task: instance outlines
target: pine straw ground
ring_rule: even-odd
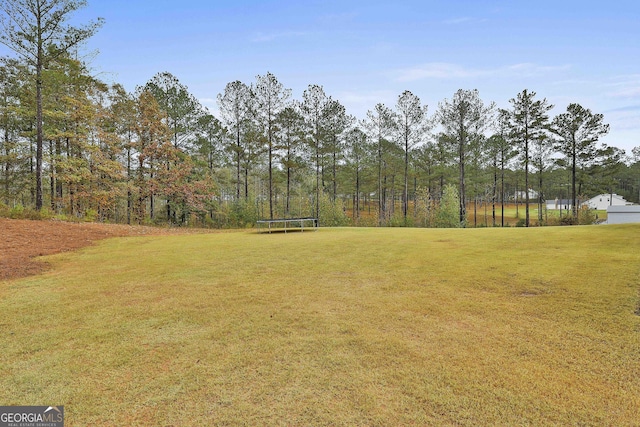
[[[113,237],[177,234],[194,231],[182,229],[171,229],[154,227],[91,223],[77,223],[58,221],[37,221],[0,218],[0,281],[33,275],[43,272],[49,267],[45,261],[35,259],[36,257],[75,250],[90,245],[99,240]]]
[[[447,230],[409,229],[321,229],[317,232],[262,234],[245,231],[199,235],[128,237],[107,240],[79,251],[46,257],[52,269],[40,275],[0,282],[0,405],[64,405],[67,426],[179,426],[214,425],[438,426],[523,425],[637,426],[640,414],[640,318],[637,314],[640,285],[640,225],[609,226]]]

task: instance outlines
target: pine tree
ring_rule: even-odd
[[[459,220],[461,224],[466,223],[466,204],[467,200],[466,179],[467,156],[471,146],[482,133],[489,124],[490,114],[494,108],[492,104],[486,106],[480,98],[478,90],[458,90],[451,100],[445,100],[440,103],[436,117],[443,129],[442,137],[455,151],[458,157],[459,175]]]
[[[552,132],[557,136],[556,143],[556,149],[565,156],[570,167],[571,173],[572,198],[573,216],[577,218],[577,198],[578,192],[576,186],[578,171],[592,163],[599,153],[596,145],[599,138],[607,134],[609,130],[609,125],[603,123],[604,118],[602,114],[595,114],[578,104],[573,103],[568,106],[566,112],[555,117],[551,126]]]
[[[268,155],[269,196],[269,218],[273,220],[274,214],[273,200],[274,196],[273,181],[274,156],[279,147],[276,145],[277,119],[278,115],[285,107],[291,93],[291,89],[285,89],[273,74],[268,73],[263,76],[257,76],[256,83],[251,89],[253,95],[254,105],[254,111],[258,124],[259,128],[263,135],[263,139],[266,144],[266,151]]]
[[[427,106],[422,106],[420,99],[409,91],[404,91],[398,98],[395,117],[396,121],[395,127],[398,133],[398,139],[404,152],[404,174],[403,199],[403,216],[406,225],[408,209],[408,184],[410,151],[423,141],[423,137],[428,129],[427,122]]]
[[[83,27],[77,27],[65,25],[73,13],[87,4],[86,0],[0,0],[0,8],[4,13],[0,18],[0,42],[14,51],[35,69],[36,85],[36,164],[35,172],[36,186],[36,209],[40,210],[43,204],[42,189],[43,131],[43,107],[42,102],[43,80],[43,70],[54,60],[67,53],[74,47],[94,35],[103,22],[101,18]]]
[[[315,189],[315,203],[314,216],[319,219],[320,213],[320,196],[323,189],[321,185],[321,156],[324,144],[324,129],[323,114],[329,100],[321,86],[315,85],[311,85],[303,92],[303,100],[301,104],[301,111],[306,123],[307,132],[307,143],[312,151],[315,165],[315,174],[316,178]]]
[[[236,200],[239,200],[241,195],[241,173],[243,161],[248,155],[248,145],[246,136],[249,132],[251,127],[252,103],[252,98],[250,88],[240,81],[235,81],[227,84],[223,93],[218,95],[218,103],[222,122],[226,127],[232,142],[229,147],[229,151],[233,154],[236,170]],[[245,179],[245,199],[248,197]]]
[[[509,119],[510,139],[516,143],[520,150],[522,162],[524,167],[525,175],[525,208],[526,212],[525,225],[528,228],[530,224],[530,216],[529,207],[530,199],[529,168],[531,160],[531,151],[533,143],[545,138],[549,125],[548,111],[552,109],[553,105],[549,104],[546,99],[539,100],[535,100],[536,93],[525,89],[514,98],[510,100],[512,108],[509,112]]]
[[[395,124],[392,110],[380,103],[375,106],[374,110],[367,111],[367,118],[365,122],[365,127],[369,138],[376,150],[377,176],[378,215],[378,221],[381,225],[385,220],[387,215],[383,181],[384,157],[386,144],[393,133]]]

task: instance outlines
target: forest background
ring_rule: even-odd
[[[592,222],[593,216],[579,214],[579,201],[599,193],[616,193],[635,203],[640,202],[640,146],[628,152],[598,141],[610,131],[604,117],[574,102],[551,118],[552,104],[528,88],[512,96],[507,109],[482,99],[478,91],[461,89],[431,108],[409,90],[399,93],[395,105],[375,104],[362,119],[350,115],[341,101],[327,94],[321,85],[310,84],[298,99],[270,72],[256,76],[253,82],[230,81],[217,96],[218,115],[213,115],[171,72],[160,72],[130,94],[119,84],[108,84],[95,77],[79,53],[82,43],[94,35],[104,23],[99,19],[83,26],[68,26],[68,19],[87,2],[56,0],[1,2],[3,13],[1,42],[17,53],[0,61],[0,215],[75,218],[112,222],[223,227],[245,227],[260,218],[315,216],[325,225],[467,226],[470,209],[491,207],[491,225],[504,225],[504,204],[523,203],[522,225],[553,223],[545,213],[545,200],[558,199],[570,207],[563,223]],[[537,219],[530,220],[530,206],[537,207]]]

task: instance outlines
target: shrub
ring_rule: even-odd
[[[207,216],[205,220],[206,227],[219,228],[244,228],[255,225],[259,215],[257,207],[252,203],[243,199],[230,202],[225,202],[218,204],[211,209],[211,219]]]
[[[13,219],[23,219],[24,217],[24,206],[20,204],[18,204],[14,206],[14,207],[10,209],[9,213],[9,217]]]
[[[544,225],[547,226],[559,226],[560,224],[560,218],[556,216],[550,216],[544,221]]]
[[[377,210],[376,208],[376,212],[374,215],[370,216],[362,216],[358,219],[357,220],[354,225],[361,227],[376,227],[379,225],[377,220],[378,216],[377,214]]]
[[[416,226],[429,227],[433,227],[436,222],[437,204],[432,198],[427,188],[419,187],[416,192],[415,208],[415,220]]]
[[[443,195],[436,213],[436,227],[441,228],[458,228],[464,226],[464,224],[460,222],[459,216],[460,201],[457,188],[452,184],[447,184],[444,189]]]
[[[0,216],[7,217],[14,219],[44,220],[50,219],[53,217],[53,213],[51,211],[48,207],[44,207],[39,211],[32,208],[27,208],[20,204],[18,204],[13,207],[9,209],[6,205],[0,205]]]
[[[98,216],[98,214],[97,210],[93,209],[89,209],[85,212],[84,217],[84,221],[87,222],[95,222]]]
[[[350,224],[350,218],[347,216],[346,211],[342,202],[338,200],[334,202],[325,194],[321,194],[320,198],[319,215],[319,223],[323,226],[345,226]]]
[[[579,209],[578,214],[578,224],[585,225],[590,225],[595,223],[596,221],[596,215],[595,210],[589,208],[585,206],[584,206]]]
[[[405,222],[404,215],[402,211],[396,211],[391,217],[388,222],[388,226],[393,227],[414,227],[414,218],[408,215]]]

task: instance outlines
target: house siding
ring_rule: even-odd
[[[636,205],[632,206],[609,206],[607,209],[607,223],[610,224],[636,223],[640,223],[640,205]]]

